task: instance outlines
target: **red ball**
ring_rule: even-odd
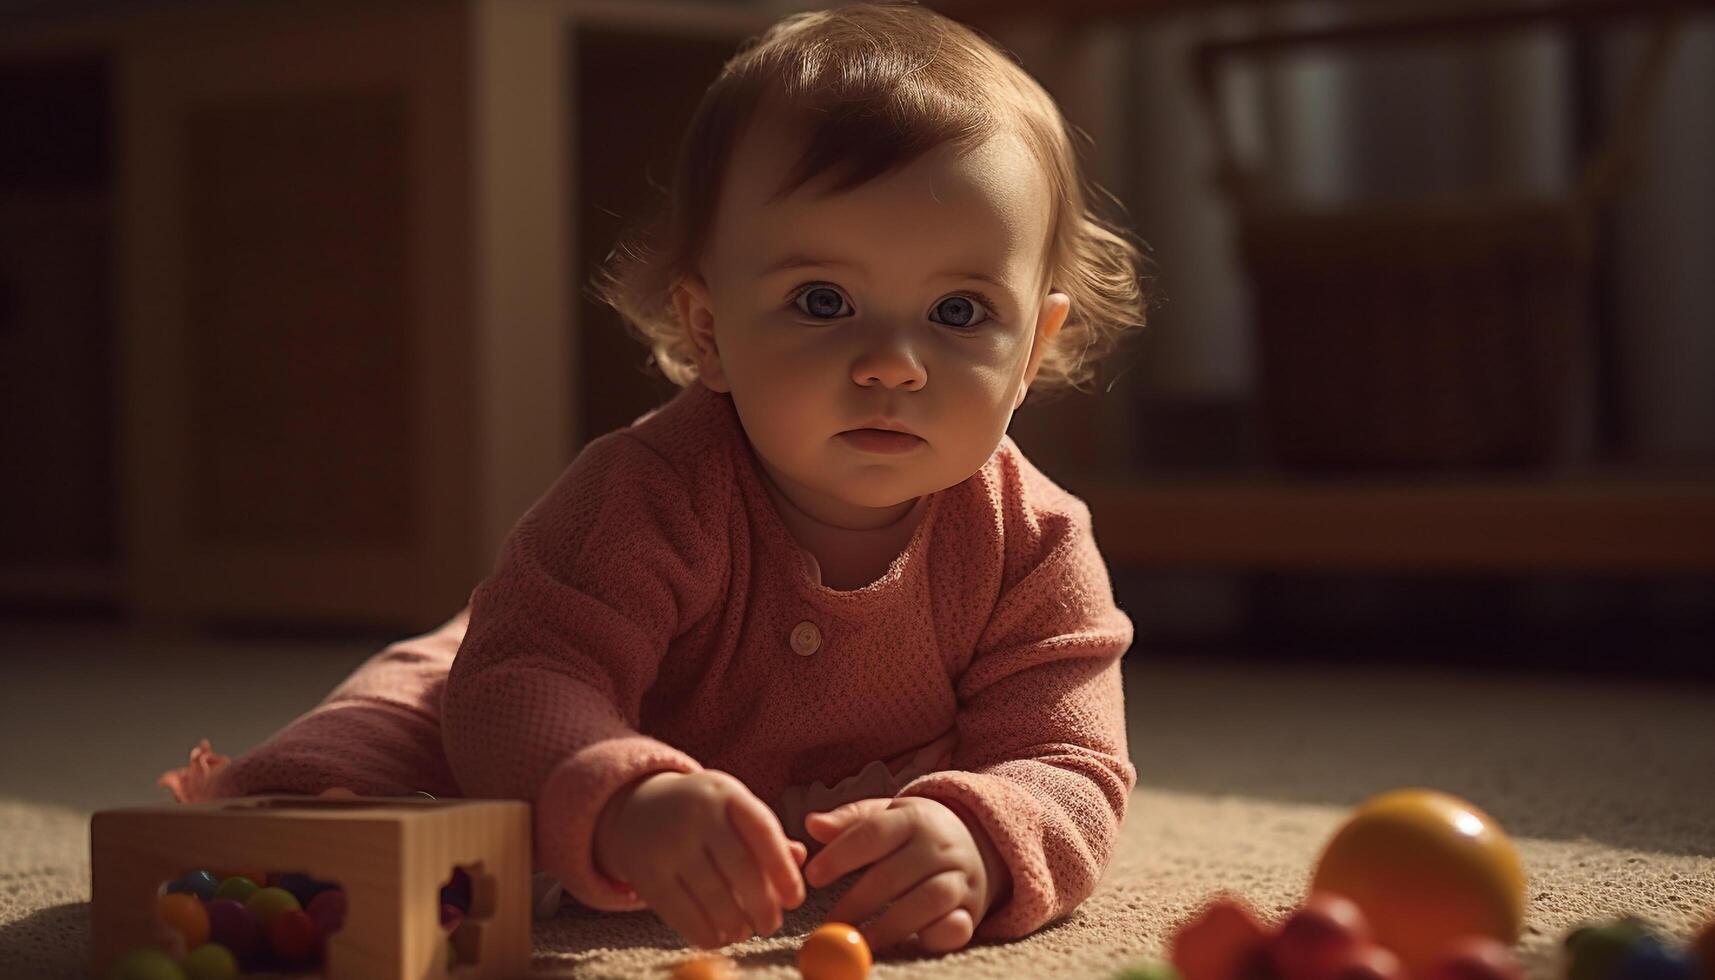
[[[1715,980],[1715,919],[1711,919],[1691,942],[1690,950],[1694,957],[1699,960],[1704,976],[1711,980]]]
[[[1333,965],[1329,973],[1330,980],[1410,980],[1410,975],[1403,963],[1396,954],[1384,947],[1366,943],[1352,948]]]
[[[276,955],[289,962],[300,963],[308,961],[316,955],[321,945],[321,933],[307,912],[300,909],[280,913],[268,927],[269,944]]]
[[[1366,920],[1357,905],[1343,896],[1330,892],[1318,892],[1310,896],[1284,923],[1270,946],[1276,967],[1285,980],[1328,980],[1333,969],[1347,959],[1354,949],[1372,944],[1372,937]]]
[[[1446,945],[1436,957],[1433,964],[1422,980],[1524,980],[1525,975],[1510,946],[1491,937],[1480,935],[1469,935],[1454,940]]]
[[[1232,980],[1285,980],[1274,961],[1269,946],[1269,939],[1262,944],[1249,950],[1242,955],[1233,969]]]
[[[1199,916],[1181,925],[1171,939],[1170,958],[1184,980],[1235,980],[1241,965],[1253,954],[1266,947],[1270,936],[1246,906],[1232,899],[1220,898],[1208,904]]]

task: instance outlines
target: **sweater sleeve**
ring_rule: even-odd
[[[725,584],[718,534],[709,533],[678,473],[648,445],[622,430],[592,441],[504,540],[495,569],[472,593],[469,629],[449,672],[442,707],[444,748],[453,774],[468,797],[524,799],[533,803],[535,866],[556,876],[572,896],[591,908],[624,912],[646,907],[627,886],[599,873],[593,859],[594,826],[603,806],[623,786],[655,771],[697,772],[703,767],[688,754],[639,732],[641,704],[673,637],[705,614]]]
[[[957,681],[959,745],[950,770],[926,774],[903,787],[900,794],[940,800],[985,831],[1010,871],[1012,884],[977,926],[976,938],[998,940],[1022,937],[1069,912],[1091,894],[1107,866],[1136,776],[1127,751],[1120,662],[1133,637],[1133,625],[1114,602],[1107,572],[1092,535],[1087,507],[1075,499],[1044,536],[1041,561],[1001,595],[968,666]]]

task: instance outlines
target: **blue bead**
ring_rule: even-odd
[[[167,886],[167,893],[187,893],[195,895],[204,902],[210,901],[214,898],[219,882],[217,878],[206,870],[197,870],[189,872]]]
[[[1636,944],[1654,941],[1646,924],[1637,918],[1627,918],[1613,922],[1580,929],[1568,938],[1567,946],[1571,959],[1565,980],[1615,980],[1614,968],[1620,958]]]
[[[1682,951],[1669,948],[1653,940],[1646,939],[1635,943],[1623,953],[1615,963],[1611,976],[1612,980],[1696,980],[1698,971],[1688,956]]]
[[[472,883],[468,873],[462,868],[456,868],[448,885],[442,887],[440,894],[442,904],[450,904],[460,909],[460,911],[468,914],[470,910]]]

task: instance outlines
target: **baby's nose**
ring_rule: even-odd
[[[854,382],[866,386],[903,387],[911,391],[921,387],[927,380],[927,372],[921,356],[905,341],[897,335],[870,343],[853,364]]]

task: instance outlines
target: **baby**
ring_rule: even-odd
[[[861,5],[788,17],[733,58],[705,95],[683,145],[671,199],[661,218],[609,257],[598,290],[648,340],[658,367],[684,390],[630,427],[594,439],[514,528],[467,609],[434,633],[396,644],[363,666],[322,705],[232,764],[199,746],[191,766],[163,777],[179,799],[324,790],[527,799],[534,804],[536,862],[580,902],[599,910],[648,910],[704,948],[774,932],[806,893],[862,870],[829,919],[859,924],[876,950],[911,940],[928,952],[1028,934],[1086,899],[1105,870],[1136,776],[1127,749],[1119,667],[1133,628],[1116,604],[1085,505],[1037,471],[1005,432],[1030,387],[1075,386],[1146,310],[1139,249],[1092,213],[1067,125],[1048,95],[1008,57],[975,32],[916,5]]]

